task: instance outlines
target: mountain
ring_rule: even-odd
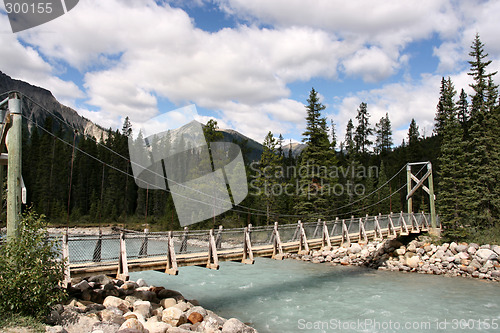
[[[284,144],[283,147],[284,156],[288,156],[288,153],[291,148],[292,151],[292,156],[295,157],[299,156],[306,147],[308,145],[301,143],[291,143],[287,144]]]
[[[23,81],[14,79],[0,71],[0,94],[3,95],[9,91],[18,91],[32,100],[26,99],[23,100],[22,111],[24,116],[29,119],[27,128],[31,131],[35,123],[43,127],[46,118],[55,116],[72,125],[70,126],[54,119],[54,125],[53,132],[57,132],[61,128],[72,131],[72,126],[82,133],[93,136],[97,139],[102,138],[107,139],[107,132],[104,128],[81,116],[73,109],[59,103],[49,90],[35,86]],[[44,107],[42,108],[35,103],[37,103]],[[2,99],[6,97],[2,95]]]
[[[29,98],[23,100],[23,115],[30,120],[27,128],[31,131],[34,122],[43,127],[46,118],[55,116],[72,125],[68,126],[55,118],[53,132],[56,133],[61,127],[65,130],[72,131],[71,126],[77,129],[80,133],[84,133],[99,139],[102,137],[106,139],[108,135],[106,129],[79,115],[75,110],[60,103],[57,100],[49,90],[35,86],[23,81],[14,79],[0,71],[0,98],[6,98],[5,93],[12,91],[17,91]],[[232,129],[218,129],[223,135],[223,141],[236,143],[240,145],[245,159],[247,163],[260,160],[263,149],[262,144]],[[306,146],[305,144],[295,143],[283,145],[285,156],[288,156],[288,151],[291,147],[293,157],[298,156]],[[189,130],[191,123],[180,128],[179,131],[188,131],[192,136],[193,131]],[[157,135],[161,136],[167,133],[158,133]],[[41,104],[42,108],[35,103]]]

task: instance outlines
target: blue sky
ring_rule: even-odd
[[[325,115],[335,122],[339,141],[343,139],[347,121],[355,116],[360,102],[367,102],[372,126],[388,111],[393,127],[394,141],[398,146],[405,137],[410,120],[415,117],[422,134],[431,135],[441,76],[451,76],[457,88],[470,92],[467,60],[470,44],[478,32],[492,61],[491,71],[500,70],[499,1],[411,0],[357,1],[323,0],[178,0],[164,1],[142,0],[81,0],[75,8],[63,16],[40,26],[13,35],[4,10],[0,18],[0,70],[11,76],[48,89],[63,103],[74,108],[82,115],[106,127],[120,128],[125,116],[129,116],[136,128],[159,114],[190,104],[195,104],[203,122],[216,117],[221,128],[233,128],[261,143],[268,130],[299,142],[305,125],[305,105],[311,86],[317,90],[326,106]]]

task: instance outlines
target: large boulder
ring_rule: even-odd
[[[136,301],[133,306],[133,311],[137,313],[139,313],[145,318],[149,318],[151,315],[152,307],[150,302],[148,301]]]
[[[495,252],[489,249],[484,248],[480,248],[482,249],[477,250],[475,255],[479,258],[479,260],[484,262],[485,261],[489,259],[492,260],[492,259],[496,259],[498,256]]]
[[[95,323],[92,328],[92,332],[112,333],[113,333],[117,332],[120,328],[120,325],[116,323],[112,322],[97,322],[99,323]]]
[[[109,283],[112,283],[113,281],[111,278],[103,274],[99,275],[93,276],[88,279],[88,282],[92,282],[97,283],[101,285],[105,285]]]
[[[349,253],[356,254],[360,252],[361,252],[362,248],[358,243],[352,243],[348,250]]]
[[[129,329],[136,330],[140,332],[144,332],[144,327],[143,325],[138,319],[134,318],[129,318],[121,325],[119,329],[120,331],[122,330]]]
[[[124,313],[128,311],[131,306],[131,304],[125,300],[122,299],[114,296],[107,296],[104,301],[103,304],[106,308],[113,307],[120,309]]]
[[[123,311],[122,311],[116,307],[109,307],[99,312],[101,318],[103,322],[109,322],[118,324],[120,326],[125,320],[123,317]]]
[[[412,268],[417,268],[419,264],[420,260],[421,259],[417,256],[414,256],[406,258],[406,265]]]
[[[183,299],[185,299],[184,298],[181,293],[180,293],[176,291],[167,289],[164,289],[158,292],[158,297],[159,299],[170,298],[175,298],[176,300]]]
[[[252,328],[247,326],[236,318],[231,318],[225,322],[222,328],[222,333],[252,333],[256,331]]]
[[[75,311],[71,309],[66,309],[61,315],[61,322],[63,327],[68,333],[72,333],[91,332],[94,324],[100,322],[98,315],[94,313],[87,314],[83,314]]]
[[[145,324],[145,328],[150,332],[148,333],[163,333],[170,332],[170,330],[168,330],[172,328],[172,326],[164,322],[158,322],[160,321],[155,322],[151,321],[149,321]]]
[[[187,322],[187,319],[183,312],[179,309],[175,307],[171,307],[164,309],[162,312],[162,321],[175,327],[175,326],[179,326]]]
[[[74,285],[73,288],[80,289],[82,292],[87,290],[91,288],[90,284],[85,280],[82,280],[82,281]]]
[[[172,298],[165,298],[160,301],[160,305],[165,309],[173,306],[177,304],[177,303],[176,299]]]

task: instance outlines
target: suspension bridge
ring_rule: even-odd
[[[261,226],[227,229],[220,228],[216,230],[190,230],[163,232],[136,232],[124,229],[112,234],[101,234],[93,236],[63,234],[61,238],[62,256],[67,262],[64,282],[70,282],[71,277],[101,274],[114,275],[125,280],[130,272],[149,270],[156,270],[171,274],[178,274],[178,268],[184,266],[200,266],[218,270],[220,261],[236,261],[251,265],[256,257],[269,257],[282,260],[286,253],[308,253],[312,250],[327,250],[335,246],[348,246],[352,242],[367,243],[370,239],[377,240],[390,239],[411,233],[432,232],[439,232],[435,211],[432,166],[430,162],[409,163],[378,189],[351,203],[351,205],[375,193],[387,184],[406,168],[407,183],[387,197],[372,205],[351,211],[353,213],[380,203],[407,187],[407,196],[408,212],[346,219],[335,218],[303,223],[299,221],[293,224]],[[26,190],[23,183],[21,166],[22,124],[23,119],[72,147],[72,162],[76,150],[103,164],[103,167],[113,167],[75,146],[75,139],[72,144],[56,136],[22,114],[21,105],[21,98],[29,98],[17,92],[9,92],[8,97],[0,102],[0,179],[3,179],[3,165],[7,164],[7,238],[16,237],[21,214],[21,207],[26,198]],[[419,188],[429,194],[430,213],[413,213],[412,197]],[[68,219],[71,196],[71,170],[68,199]],[[247,207],[239,206],[241,208],[263,214],[267,212]],[[412,166],[422,166],[416,174],[412,172]],[[426,168],[427,172],[419,178],[420,172]],[[123,158],[128,159],[106,147],[111,152]],[[114,169],[132,177],[127,171]],[[65,122],[54,113],[55,118]],[[3,153],[5,147],[8,153]],[[102,144],[92,138],[98,144]],[[428,186],[424,185],[427,180]]]
[[[430,231],[430,214],[420,213],[402,213],[339,220],[310,222],[291,224],[264,226],[227,229],[191,231],[186,228],[184,231],[158,232],[150,233],[145,229],[144,233],[125,230],[113,234],[88,236],[62,235],[63,255],[69,261],[67,277],[86,276],[98,274],[112,275],[125,279],[130,272],[149,270],[155,270],[174,275],[178,274],[178,268],[184,266],[199,266],[218,270],[220,261],[236,261],[245,264],[254,264],[254,257],[268,257],[279,260],[287,253],[307,254],[314,250],[328,251],[334,246],[349,246],[351,242],[366,243],[370,240],[394,239],[400,236]]]

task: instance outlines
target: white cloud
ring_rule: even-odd
[[[353,118],[361,101],[367,102],[373,125],[388,111],[393,122],[396,144],[400,143],[408,123],[412,116],[430,135],[439,88],[440,75],[452,75],[458,90],[468,82],[463,66],[473,35],[479,30],[492,59],[500,58],[500,39],[495,18],[500,14],[500,2],[436,0],[408,1],[392,0],[385,1],[297,0],[213,0],[229,15],[248,20],[248,24],[211,33],[198,29],[185,11],[170,7],[168,3],[182,4],[176,0],[161,2],[150,0],[131,1],[117,0],[87,0],[79,3],[78,7],[58,19],[19,34],[1,34],[0,41],[10,47],[0,49],[0,67],[11,75],[52,90],[57,97],[71,104],[85,95],[76,84],[62,80],[57,75],[63,66],[70,66],[82,73],[88,107],[99,111],[82,111],[87,117],[100,123],[120,126],[124,116],[130,116],[134,122],[144,121],[165,110],[158,110],[159,97],[180,106],[193,103],[203,108],[217,112],[220,123],[261,141],[270,129],[275,134],[299,137],[305,124],[305,108],[289,84],[322,78],[326,83],[359,77],[372,84],[391,77],[407,64],[406,48],[410,43],[436,36],[442,44],[435,47],[434,54],[440,60],[438,73],[429,73],[420,80],[389,84],[343,97],[334,111],[338,132],[343,133],[348,119]],[[204,6],[203,0],[192,0],[187,6]],[[1,29],[10,30],[3,19]],[[336,92],[321,92],[330,97]],[[322,96],[323,104],[329,99]],[[492,69],[500,65],[494,62]]]
[[[350,76],[361,76],[365,82],[378,82],[394,74],[399,66],[398,67],[398,62],[391,58],[378,47],[371,47],[358,50],[354,55],[343,62],[346,74]]]

